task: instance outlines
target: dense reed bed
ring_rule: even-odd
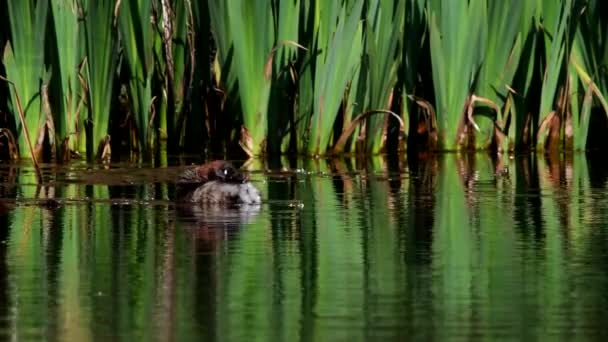
[[[252,157],[292,152],[313,156],[344,153],[372,154],[389,151],[490,149],[494,151],[585,149],[602,145],[606,122],[608,81],[606,75],[608,18],[601,1],[395,0],[230,0],[191,1],[187,0],[25,0],[2,2],[0,31],[1,81],[0,96],[0,148],[6,157],[44,157],[65,160],[77,154],[109,160],[113,151],[139,160],[149,158],[160,146],[171,151],[226,153],[243,152]]]

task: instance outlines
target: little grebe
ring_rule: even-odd
[[[187,170],[182,173],[177,180],[178,192],[178,197],[184,201],[193,202],[204,204],[259,204],[261,201],[260,191],[250,183],[248,177],[233,166],[230,162],[222,160],[216,160]]]

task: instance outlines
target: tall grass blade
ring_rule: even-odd
[[[154,138],[151,119],[152,82],[154,69],[153,49],[154,39],[154,27],[150,21],[152,5],[152,0],[124,0],[120,2],[119,24],[121,35],[121,41],[129,74],[128,92],[131,112],[135,120],[138,136],[138,144],[144,152],[149,151],[154,143]]]
[[[426,35],[427,25],[425,13],[426,0],[406,0],[406,11],[404,27],[403,47],[400,79],[398,84],[402,87],[401,101],[402,105],[402,110],[401,115],[403,120],[408,128],[403,132],[409,136],[415,132],[409,131],[418,124],[419,120],[418,112],[414,101],[410,101],[407,96],[415,93],[420,80],[425,70],[419,66],[427,56],[421,57],[421,51],[428,54],[428,35]]]
[[[268,154],[276,154],[287,152],[288,148],[296,146],[290,146],[296,137],[292,132],[294,127],[294,120],[295,98],[297,94],[295,64],[300,53],[301,46],[296,45],[299,38],[300,8],[300,0],[281,1],[273,0],[273,17],[276,35],[276,43],[274,50],[273,66],[275,70],[272,84],[267,117],[268,122],[267,149]]]
[[[397,80],[397,73],[401,60],[401,46],[404,35],[405,13],[406,9],[405,4],[407,0],[389,1],[372,0],[367,3],[365,39],[365,57],[368,61],[369,69],[368,80],[369,102],[366,110],[390,109],[393,93],[393,88]],[[366,137],[366,151],[372,153],[378,153],[384,145],[385,126],[388,121],[388,116],[374,116],[367,120]]]
[[[156,61],[159,66],[157,72],[162,74],[163,85],[160,118],[159,137],[161,141],[169,140],[170,148],[183,147],[184,143],[183,133],[185,121],[184,100],[189,89],[186,83],[191,77],[186,76],[186,67],[196,62],[188,53],[193,51],[192,42],[189,36],[188,27],[192,15],[190,2],[162,0],[159,9],[161,13],[157,19],[157,28],[160,34],[157,40],[157,57]]]
[[[88,72],[89,104],[89,116],[88,120],[92,126],[91,133],[88,137],[87,148],[88,158],[92,157],[93,150],[97,148],[97,145],[103,143],[108,132],[108,127],[110,116],[110,108],[117,63],[117,42],[116,38],[117,30],[115,26],[114,7],[114,1],[106,0],[84,0],[85,18],[86,49]]]
[[[54,127],[58,138],[67,144],[69,148],[75,151],[86,153],[85,135],[83,127],[84,123],[83,97],[81,85],[79,78],[79,65],[84,57],[82,53],[83,44],[81,39],[82,26],[79,20],[81,14],[78,1],[74,0],[56,0],[51,2],[53,23],[55,36],[52,40],[54,49],[51,57],[56,63],[57,68],[54,68],[55,79],[60,86],[54,93],[59,95],[61,99],[57,104],[58,109],[54,113]]]
[[[342,125],[341,134],[344,135],[352,123],[357,113],[362,113],[368,101],[369,93],[367,90],[367,77],[369,66],[368,62],[363,58],[357,67],[356,65],[352,79],[347,88],[346,95],[343,100],[342,105]],[[345,151],[355,152],[358,145],[361,145],[361,136],[365,131],[365,122],[361,125],[357,125],[352,136],[349,144],[347,140],[343,147],[339,140],[334,144],[332,153],[339,154]],[[353,49],[363,49],[364,40],[360,41],[355,41],[353,45]]]
[[[209,16],[215,51],[212,51],[211,74],[212,81],[207,100],[206,121],[211,147],[217,149],[224,149],[232,140],[230,136],[237,125],[242,124],[239,113],[240,109],[237,81],[236,65],[234,61],[234,48],[229,19],[228,2],[220,0],[209,0],[208,4]]]
[[[363,1],[354,1],[350,3],[344,3],[334,2],[327,8],[318,1],[314,3],[316,37],[314,43],[314,48],[310,52],[314,59],[310,65],[312,74],[313,99],[312,112],[309,123],[305,120],[300,124],[309,125],[310,132],[307,138],[307,147],[305,152],[312,155],[325,154],[329,146],[332,131],[347,84],[351,81],[356,67],[360,60],[361,51],[353,48],[362,38],[362,25],[360,18],[363,5]]]
[[[272,69],[268,70],[267,66],[274,43],[275,32],[270,0],[237,0],[226,3],[230,30],[233,34],[232,39],[234,46],[234,68],[239,87],[239,97],[241,104],[243,116],[243,129],[241,137],[241,145],[247,154],[251,156],[259,155],[265,151],[265,143],[267,128],[268,102],[272,77]]]
[[[175,113],[178,120],[183,110],[187,84],[185,82],[187,78],[186,75],[189,58],[188,53],[189,51],[187,33],[188,34],[188,9],[186,5],[186,1],[174,1],[174,30],[175,32],[173,38],[173,62],[174,100]],[[207,61],[204,58],[203,63]]]
[[[545,48],[546,64],[542,84],[538,122],[538,127],[535,127],[537,139],[536,146],[538,150],[542,150],[546,147],[547,138],[551,132],[551,128],[543,129],[543,123],[551,119],[551,114],[554,108],[554,103],[559,89],[564,80],[565,56],[568,56],[571,43],[571,38],[572,34],[568,33],[574,29],[569,27],[571,14],[573,6],[573,0],[564,0],[560,2],[543,3],[542,9],[543,27],[545,30]]]
[[[532,2],[526,2],[526,11],[531,14],[529,20],[522,20],[522,25],[521,30],[523,38],[522,45],[522,50],[519,59],[517,69],[513,78],[509,95],[511,101],[509,111],[505,111],[505,115],[510,116],[509,120],[510,122],[508,127],[503,127],[511,143],[510,146],[514,149],[520,150],[532,147],[532,118],[536,116],[536,109],[538,106],[538,90],[540,87],[538,73],[539,64],[537,60],[541,47],[538,30],[536,22],[538,17],[539,8],[540,4]]]
[[[208,0],[209,17],[212,29],[213,36],[217,51],[215,63],[218,67],[214,75],[218,84],[222,83],[228,92],[232,90],[235,85],[236,77],[236,73],[229,72],[232,68],[233,45],[228,16],[227,2],[219,0]]]
[[[5,46],[3,59],[6,69],[7,77],[14,85],[11,89],[11,97],[12,109],[17,128],[17,137],[21,156],[32,158],[31,152],[26,149],[28,144],[35,145],[40,144],[39,136],[40,130],[47,121],[41,106],[40,86],[46,71],[44,60],[44,40],[46,33],[48,10],[48,1],[22,0],[24,1],[8,1],[8,11],[11,34],[10,45]],[[16,94],[20,95],[26,125],[31,133],[29,143],[23,131],[23,124],[19,119],[18,114]]]
[[[573,132],[574,148],[578,150],[585,150],[587,142],[591,110],[598,107],[597,101],[603,106],[602,110],[608,117],[608,109],[605,105],[608,94],[608,78],[601,76],[605,74],[604,68],[608,61],[608,44],[606,40],[608,29],[608,21],[602,19],[601,15],[592,15],[597,13],[601,13],[604,8],[603,2],[597,1],[588,1],[587,15],[582,16],[573,42],[570,58],[570,76],[572,89],[571,93],[572,113],[571,123]],[[582,89],[579,91],[575,91],[581,83]],[[584,94],[582,102],[577,100]]]
[[[520,0],[511,2],[488,1],[486,28],[484,38],[484,58],[479,75],[479,79],[476,90],[476,94],[488,99],[500,108],[504,107],[509,89],[512,88],[513,79],[520,61],[524,43],[530,29],[531,23],[530,19],[536,6],[534,2]],[[481,127],[481,134],[477,134],[476,146],[480,148],[486,148],[493,142],[489,139],[494,138],[494,122],[503,119],[492,115],[493,111],[488,114],[482,114],[475,120]]]
[[[481,61],[483,50],[483,39],[487,25],[487,18],[483,14],[486,10],[486,4],[484,0],[461,1],[437,0],[427,2],[433,82],[439,135],[439,148],[452,150],[466,147],[468,140],[472,134],[471,123],[466,121],[464,114],[464,109],[467,97],[472,89]]]

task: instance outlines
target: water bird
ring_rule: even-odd
[[[213,160],[202,165],[187,169],[177,178],[178,199],[187,202],[193,202],[201,204],[212,204],[235,205],[241,204],[250,205],[256,205],[261,203],[261,196],[259,191],[249,180],[248,176],[235,167],[232,163],[224,160]]]

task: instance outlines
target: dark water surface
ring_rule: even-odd
[[[253,165],[252,179],[267,200],[261,207],[228,210],[175,205],[173,180],[182,167],[172,166],[157,168],[114,165],[110,169],[75,163],[68,167],[45,166],[43,187],[38,187],[30,165],[0,165],[0,339],[85,341],[90,340],[299,341],[537,339],[563,340],[606,338],[608,318],[608,166],[606,158],[577,155],[552,159],[529,156],[499,161],[482,154],[459,156],[450,154],[424,160],[342,162],[304,161],[289,169],[262,171],[264,167]]]

